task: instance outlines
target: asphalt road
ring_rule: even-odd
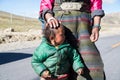
[[[0,52],[0,80],[39,80],[39,78],[33,70],[31,66],[31,58],[32,54],[35,49],[36,48],[31,48],[27,49],[24,49],[12,51],[4,52]],[[110,36],[112,37],[108,37],[100,38],[96,43],[96,44],[98,48],[101,53],[102,58],[104,63],[104,68],[106,76],[106,80],[120,80],[120,36]]]

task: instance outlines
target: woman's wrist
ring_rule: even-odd
[[[99,16],[95,16],[93,20],[93,27],[91,28],[98,28],[100,31],[101,27],[100,25],[101,21],[101,17]]]
[[[45,15],[45,20],[48,21],[48,19],[53,18],[55,18],[51,15],[53,14],[47,13]]]
[[[95,24],[91,27],[94,28],[99,28],[100,31],[101,27],[100,24]]]

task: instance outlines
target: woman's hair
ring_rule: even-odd
[[[45,29],[43,29],[43,34],[45,38],[49,41],[50,41],[50,38],[55,38],[56,32],[55,30],[57,29],[51,28],[49,24],[46,24]],[[61,25],[57,28],[62,27],[63,30],[65,31],[62,24],[59,24]]]

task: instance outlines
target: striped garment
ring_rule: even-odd
[[[90,13],[77,11],[66,11],[58,10],[60,11],[55,11],[55,17],[59,19],[65,27],[67,27],[71,32],[72,30],[72,34],[77,38],[79,43],[78,42],[79,49],[78,47],[80,54],[81,52],[81,55],[86,66],[86,68],[84,74],[82,76],[78,76],[77,79],[78,80],[104,80],[103,65],[103,63],[98,50],[97,49],[94,43],[91,42],[89,38],[90,36],[91,28],[90,23],[91,25],[91,18]],[[70,35],[69,36],[70,38]]]

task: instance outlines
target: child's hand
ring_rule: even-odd
[[[50,77],[52,76],[48,73],[50,72],[46,70],[42,73],[41,77],[46,78]]]
[[[84,73],[83,69],[81,68],[77,70],[78,75],[80,75]]]

